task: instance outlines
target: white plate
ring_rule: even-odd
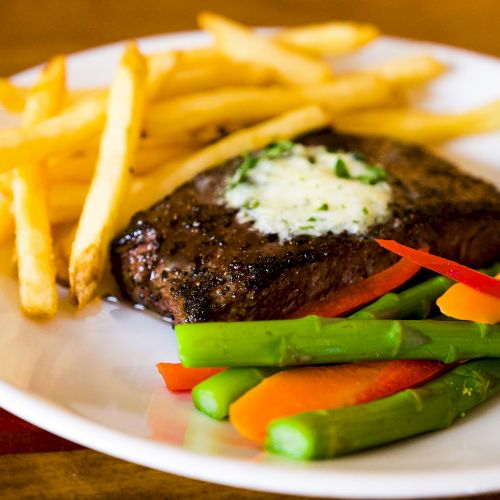
[[[489,402],[446,431],[420,437],[375,450],[329,461],[309,463],[292,462],[268,455],[238,436],[229,424],[212,421],[193,410],[189,395],[173,395],[166,391],[155,369],[155,362],[177,360],[173,332],[166,323],[123,305],[105,303],[77,313],[64,301],[57,319],[43,324],[28,321],[19,313],[16,282],[7,271],[12,267],[10,250],[4,248],[0,261],[5,269],[0,278],[0,406],[43,428],[88,447],[146,466],[194,478],[241,487],[277,492],[316,496],[375,498],[460,495],[500,490],[500,437],[497,430],[500,417],[499,399]],[[500,60],[442,46],[384,38],[353,57],[338,61],[336,66],[346,68],[389,57],[411,53],[430,52],[452,67],[450,73],[415,97],[424,106],[442,111],[461,110],[500,97]],[[469,170],[498,182],[500,178],[500,134],[495,133],[449,143],[441,152],[456,160]],[[105,83],[110,78],[120,50],[120,44],[73,55],[70,60],[71,83],[77,86]],[[146,39],[141,44],[146,51],[175,47],[189,47],[206,43],[206,37],[198,32]],[[33,71],[20,75],[19,80],[26,82],[33,78]],[[1,114],[0,123],[6,125],[10,118]]]

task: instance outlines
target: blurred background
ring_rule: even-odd
[[[196,28],[196,14],[202,10],[212,10],[252,25],[268,26],[275,25],[292,25],[334,19],[342,19],[373,22],[386,34],[445,43],[500,56],[499,24],[500,14],[500,0],[235,0],[0,0],[0,76],[9,75],[43,61],[53,54],[72,52],[122,39]]]

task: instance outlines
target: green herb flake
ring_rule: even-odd
[[[318,220],[314,217],[310,217],[306,220],[309,222],[315,222]]]
[[[367,207],[363,207],[363,208],[362,210],[365,215],[368,215],[369,213],[369,211]]]
[[[317,210],[318,211],[325,211],[329,210],[329,205],[327,203],[323,203]]]
[[[349,179],[350,177],[349,171],[345,162],[340,158],[338,158],[335,167],[335,175],[340,178],[342,178]]]
[[[261,156],[267,158],[272,159],[284,156],[290,153],[294,146],[294,142],[287,140],[279,140],[270,144],[261,151]]]
[[[250,153],[248,153],[243,156],[243,161],[237,169],[232,177],[228,187],[231,189],[235,187],[239,184],[248,180],[248,173],[256,166],[259,160],[258,156],[256,156]]]
[[[257,208],[260,204],[261,203],[257,200],[253,199],[249,200],[247,200],[243,203],[242,207],[246,209],[253,209]]]
[[[299,226],[299,230],[305,230],[314,229],[314,226],[312,225],[302,225],[304,226]]]
[[[387,174],[385,170],[379,167],[371,165],[367,165],[367,172],[363,175],[356,178],[358,180],[366,184],[370,185],[374,185],[378,183],[386,180]]]

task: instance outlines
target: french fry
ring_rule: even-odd
[[[421,84],[429,81],[440,75],[446,70],[446,66],[432,56],[423,55],[414,56],[389,60],[361,71],[364,74],[371,74],[382,78],[391,83],[400,87],[409,87]]]
[[[51,224],[58,224],[77,221],[80,216],[89,190],[89,184],[81,182],[61,181],[50,185],[48,192],[48,198],[49,216]]]
[[[392,109],[363,111],[335,118],[334,123],[335,127],[341,131],[364,134],[381,135],[403,140],[422,143],[433,143],[447,140],[470,134],[476,134],[500,129],[500,101],[496,101],[464,113],[454,114],[444,114],[440,115],[417,110],[403,109]]]
[[[64,286],[69,286],[69,263],[72,245],[73,243],[77,228],[77,224],[74,223],[62,224],[53,228],[54,252],[56,271],[57,281]]]
[[[329,83],[289,88],[275,87],[232,87],[180,97],[157,103],[146,115],[144,125],[146,132],[152,136],[159,135],[169,136],[215,124],[223,124],[236,118],[243,123],[249,124],[274,116],[292,108],[308,104],[320,104],[334,112],[341,112],[388,103],[394,93],[391,86],[379,78],[368,75],[354,75],[352,76],[340,77]]]
[[[8,78],[0,78],[0,104],[7,110],[13,113],[21,113],[24,109],[25,104],[28,92],[28,89],[14,85]]]
[[[198,15],[198,22],[201,27],[209,31],[214,35],[217,48],[230,58],[236,61],[263,64],[273,69],[282,81],[289,84],[308,84],[324,82],[331,78],[331,69],[326,63],[300,54],[268,39],[260,36],[241,24],[212,13],[206,12]]]
[[[0,174],[0,193],[4,195],[5,197],[12,198],[12,177],[13,171],[9,171],[2,174]]]
[[[49,318],[55,316],[57,309],[57,293],[55,285],[55,268],[53,260],[52,242],[47,203],[47,196],[44,178],[40,164],[33,163],[21,166],[14,171],[12,184],[13,196],[13,208],[16,232],[16,248],[21,306],[24,312],[31,317]],[[55,114],[62,106],[64,96],[66,75],[64,58],[56,57],[42,70],[40,78],[28,97],[22,118],[22,128],[26,129]]]
[[[120,226],[124,225],[134,213],[149,206],[162,197],[170,193],[177,187],[202,171],[239,155],[246,151],[260,148],[275,140],[292,138],[304,133],[323,127],[330,121],[328,115],[319,106],[307,106],[283,114],[254,126],[234,132],[219,141],[204,148],[194,153],[184,160],[176,163],[168,163],[150,174],[134,180],[130,195],[130,202],[123,208],[120,218]]]
[[[177,53],[170,51],[168,52],[164,52],[153,54],[147,58],[147,94],[146,98],[151,101],[155,100],[159,96],[166,81],[177,64]]]
[[[108,246],[114,232],[116,220],[128,190],[130,175],[129,169],[138,143],[145,97],[147,70],[145,60],[134,44],[129,44],[125,50],[110,90],[106,124],[103,134],[96,169],[78,226],[71,252],[69,270],[70,292],[73,299],[79,306],[83,306],[91,300],[104,271]]]
[[[0,173],[16,167],[23,164],[40,162],[49,155],[76,149],[90,139],[102,129],[105,117],[105,104],[107,97],[104,93],[80,102],[56,116],[40,122],[27,129],[12,129],[0,130]]]
[[[379,31],[374,25],[349,22],[345,22],[334,21],[324,23],[308,25],[285,29],[276,35],[273,39],[294,50],[315,56],[334,56],[347,53],[361,47],[374,39],[379,35]]]
[[[14,234],[14,220],[11,211],[11,200],[7,197],[0,193],[0,244],[4,243],[4,242],[9,240]]]

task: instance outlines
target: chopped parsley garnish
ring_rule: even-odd
[[[317,210],[318,211],[325,211],[329,210],[329,205],[327,203],[323,203]]]
[[[385,180],[387,176],[387,174],[385,170],[379,167],[371,165],[366,165],[367,170],[366,174],[358,177],[356,179],[366,184],[372,185],[376,184]]]
[[[261,203],[257,200],[253,199],[249,200],[248,200],[243,203],[242,207],[246,209],[253,209],[257,208],[260,204]]]
[[[318,220],[314,217],[310,217],[306,220],[309,222],[315,222]]]
[[[368,215],[369,213],[369,211],[367,207],[363,207],[363,208],[362,210],[365,215]]]
[[[349,171],[345,162],[340,158],[338,158],[335,167],[335,175],[340,178],[345,178],[347,179],[351,178],[350,175]]]
[[[227,187],[231,189],[235,187],[239,184],[248,181],[248,174],[258,163],[262,159],[274,159],[286,156],[291,152],[295,144],[291,141],[285,140],[280,140],[271,143],[260,151],[256,153],[246,153],[243,157],[242,163],[239,166],[233,175]]]
[[[290,153],[294,146],[294,142],[286,140],[279,140],[270,144],[265,148],[261,152],[259,156],[263,158],[268,158],[272,159],[284,156]]]
[[[314,229],[314,226],[312,225],[302,225],[304,226],[299,226],[299,230],[305,230]]]

